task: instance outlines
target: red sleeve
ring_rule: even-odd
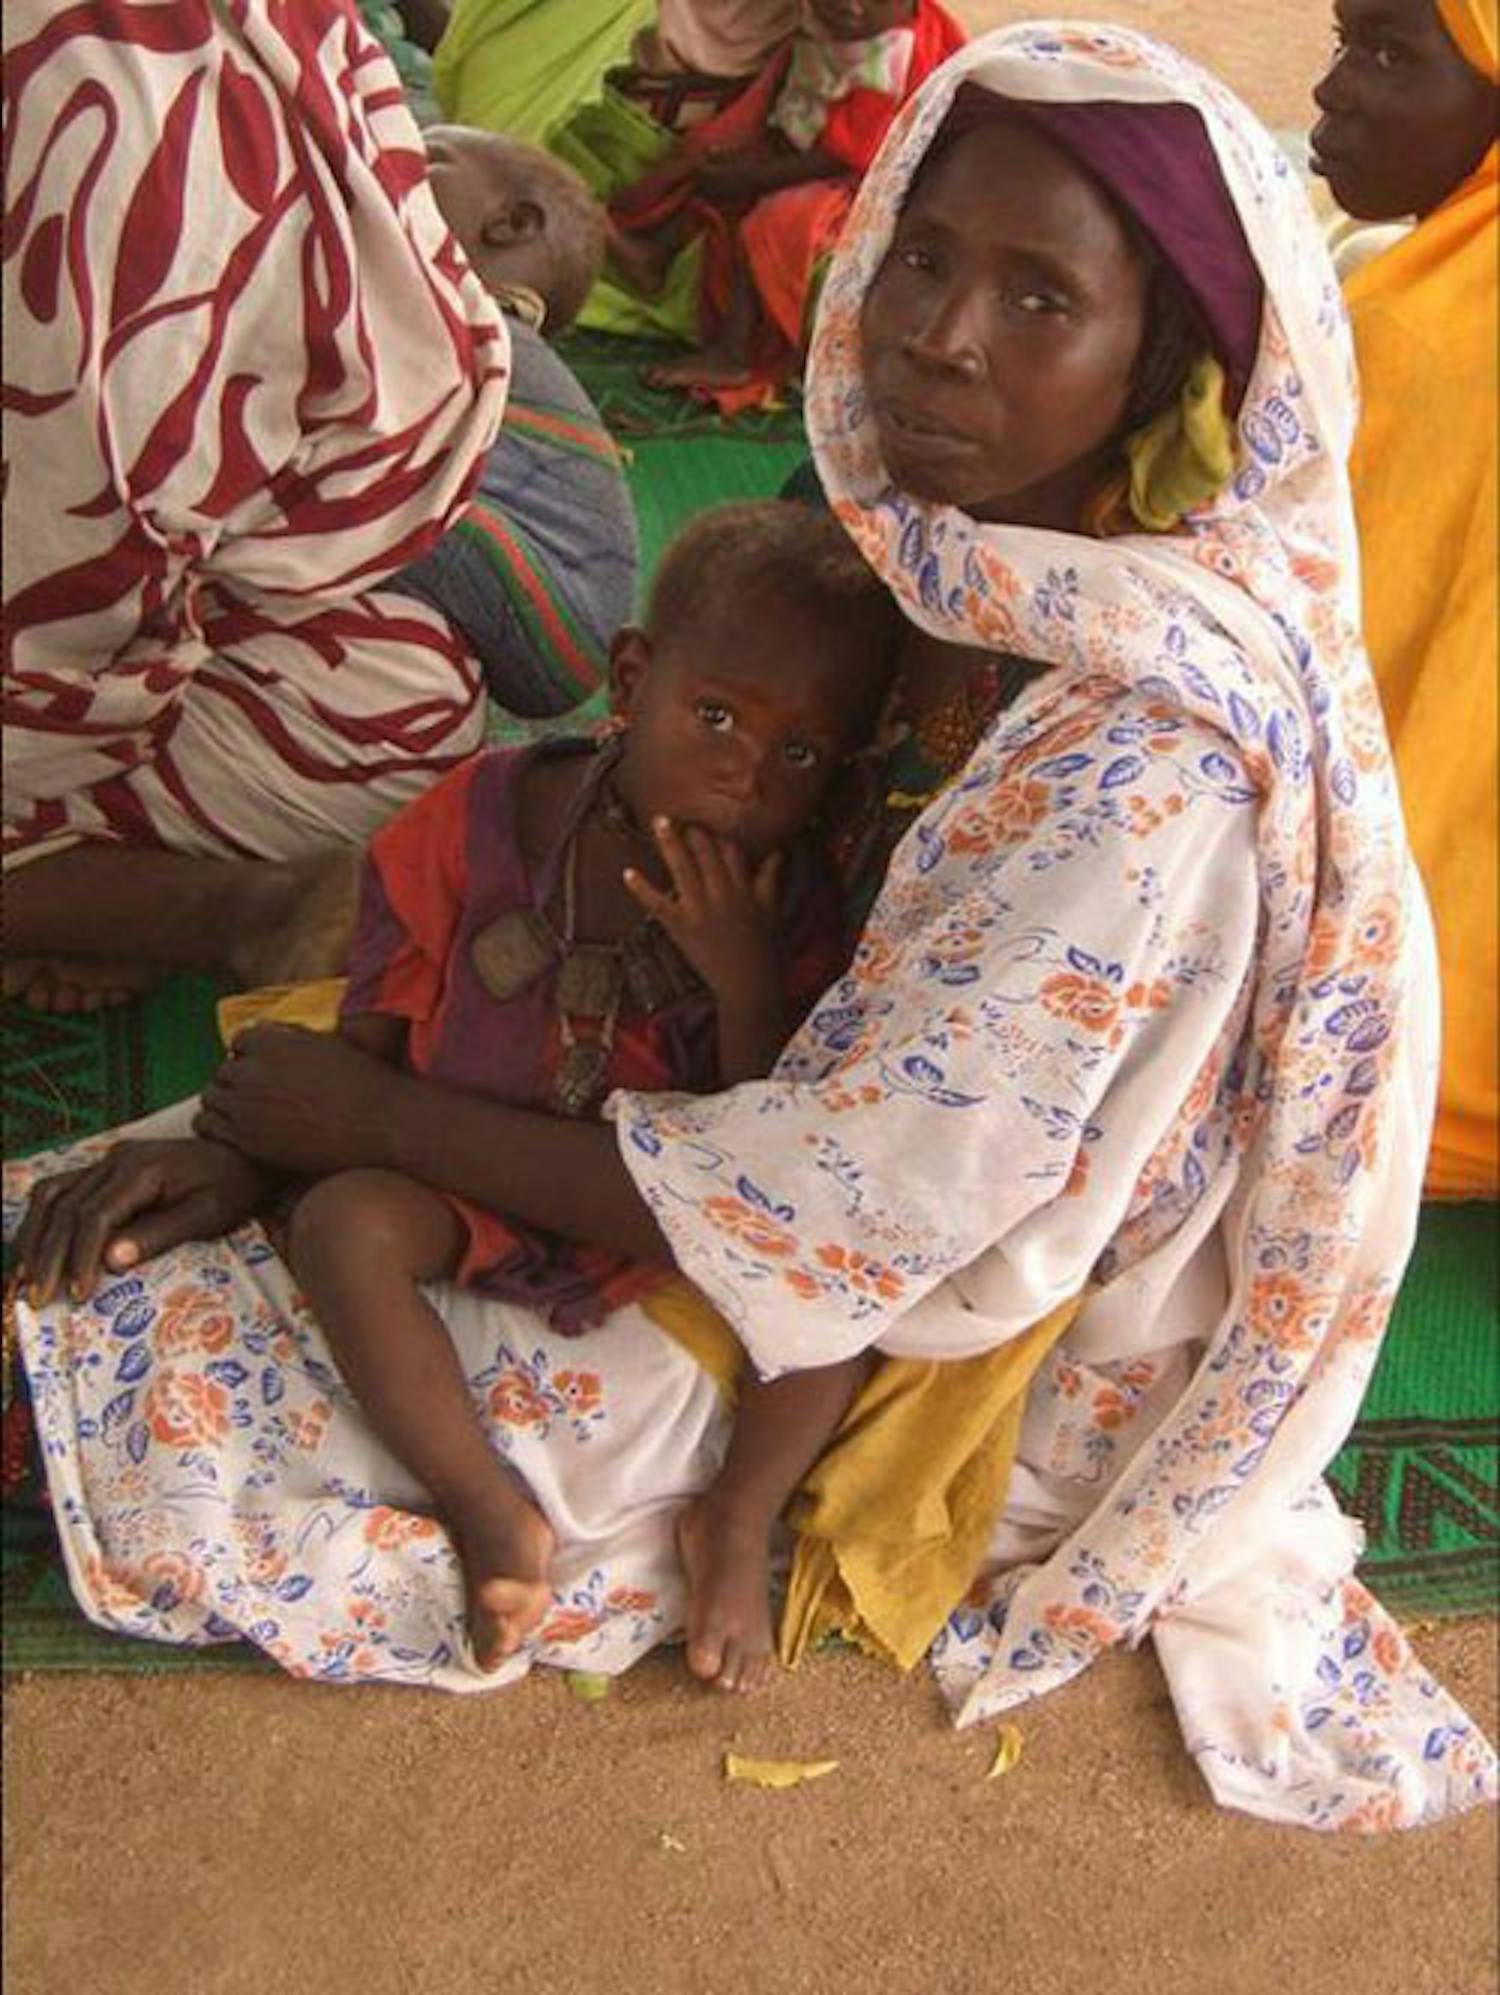
[[[818,143],[820,148],[862,174],[874,160],[900,108],[934,70],[965,42],[964,30],[933,0],[918,0],[913,22],[914,45],[904,92],[898,97],[867,89],[854,90],[831,106]]]
[[[465,900],[470,786],[484,758],[476,757],[458,767],[391,819],[370,842],[363,869],[358,916],[341,1019],[375,1011],[415,1021],[431,1019],[440,1000],[453,939]]]

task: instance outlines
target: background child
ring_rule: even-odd
[[[510,327],[512,376],[503,420],[468,509],[431,550],[399,573],[389,585],[430,602],[461,627],[481,666],[491,699],[509,715],[537,719],[573,710],[604,684],[611,638],[633,611],[637,549],[634,514],[616,446],[590,398],[546,340],[569,327],[602,267],[605,212],[575,172],[540,149],[504,136],[441,124],[425,132],[433,196],[472,266],[506,312]]]
[[[709,1090],[767,1074],[799,1017],[843,965],[843,910],[831,877],[803,838],[837,769],[872,736],[893,665],[899,617],[837,523],[804,507],[775,502],[718,509],[694,522],[664,558],[646,629],[623,629],[612,648],[617,733],[603,745],[573,740],[492,752],[453,773],[378,833],[370,849],[342,1030],[360,1046],[422,1074],[519,1105],[591,1116],[614,1087]],[[288,1256],[354,1394],[388,1447],[430,1491],[463,1561],[472,1647],[482,1668],[514,1652],[547,1609],[552,1530],[487,1443],[446,1329],[418,1286],[439,1276],[546,1311],[556,1328],[580,1328],[668,1277],[595,1250],[523,1233],[472,1206],[390,1173],[362,1171],[325,1179],[302,1198],[292,1222]],[[748,1688],[769,1666],[768,1535],[776,1514],[842,1414],[856,1377],[843,1365],[743,1386],[736,1434],[720,1478],[686,1514],[679,1535],[689,1583],[689,1662],[701,1675]]]
[[[650,371],[651,384],[704,391],[726,407],[764,397],[796,369],[818,277],[844,225],[861,177],[877,153],[901,104],[964,40],[963,32],[936,0],[807,0],[802,28],[723,114],[694,129],[666,164],[610,202],[609,258],[624,280],[647,295],[660,291],[678,251],[697,236],[705,239],[700,302],[701,351]]]

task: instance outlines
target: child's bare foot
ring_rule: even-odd
[[[519,1496],[499,1510],[455,1529],[467,1596],[467,1623],[473,1653],[481,1670],[492,1671],[519,1649],[529,1633],[542,1621],[552,1600],[548,1577],[556,1538],[539,1510]]]
[[[769,1535],[765,1523],[728,1514],[704,1496],[688,1506],[678,1520],[677,1540],[688,1583],[686,1659],[690,1671],[704,1682],[725,1690],[749,1691],[762,1687],[772,1674],[772,1633],[769,1604]]]
[[[710,348],[684,356],[681,360],[650,365],[642,371],[646,386],[660,390],[676,389],[695,390],[727,389],[745,386],[752,379],[751,370],[738,356]]]

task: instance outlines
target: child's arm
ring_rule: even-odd
[[[633,868],[625,876],[632,895],[662,927],[709,986],[716,1000],[720,1080],[726,1086],[768,1075],[786,1042],[791,1024],[776,944],[776,897],[780,855],[773,854],[754,868],[738,844],[695,826],[679,826],[660,819],[656,828],[658,845],[670,876],[672,891],[658,890]]]
[[[804,151],[796,148],[774,133],[767,142],[754,148],[709,160],[698,172],[695,191],[704,199],[718,206],[735,206],[753,202],[784,188],[821,180],[850,177],[850,164],[816,145]]]

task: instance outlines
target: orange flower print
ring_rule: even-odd
[[[895,1271],[870,1257],[831,1243],[826,1243],[815,1249],[816,1259],[842,1282],[860,1294],[872,1294],[884,1301],[895,1301],[901,1296],[905,1285],[903,1278]]]
[[[187,1285],[183,1285],[166,1295],[152,1332],[155,1349],[162,1357],[194,1352],[215,1354],[227,1348],[234,1335],[234,1318],[213,1296]]]
[[[707,1198],[703,1210],[713,1224],[737,1238],[753,1251],[775,1257],[790,1257],[796,1250],[796,1241],[792,1234],[762,1211],[738,1197],[720,1194]]]
[[[153,1438],[167,1446],[181,1448],[215,1446],[223,1439],[229,1428],[230,1395],[223,1386],[201,1374],[163,1369],[148,1390],[142,1411]]]
[[[128,1576],[116,1572],[95,1553],[88,1556],[85,1571],[85,1590],[94,1606],[105,1615],[125,1616],[134,1613],[143,1603],[135,1586],[128,1582]]]
[[[1070,971],[1052,973],[1042,984],[1038,995],[1045,1009],[1089,1031],[1104,1033],[1114,1024],[1118,1013],[1118,1000],[1109,985],[1100,979]]]
[[[1051,786],[1036,778],[1022,775],[1003,780],[991,790],[969,801],[956,813],[946,833],[946,842],[955,853],[986,854],[998,844],[1010,843],[1023,836],[1045,818],[1051,801]]]
[[[143,1595],[157,1612],[167,1612],[179,1605],[194,1602],[202,1596],[204,1582],[202,1571],[178,1553],[159,1551],[150,1554],[143,1560],[137,1582]]]
[[[1170,1001],[1171,987],[1166,979],[1158,978],[1150,982],[1138,981],[1130,986],[1125,995],[1125,1002],[1133,1010],[1159,1011],[1166,1008]]]
[[[1276,1270],[1256,1277],[1251,1287],[1250,1312],[1253,1327],[1263,1331],[1281,1349],[1290,1351],[1307,1350],[1313,1342],[1312,1327],[1320,1310],[1318,1299],[1309,1295],[1298,1277],[1285,1270]]]
[[[602,1404],[602,1381],[599,1375],[590,1371],[565,1369],[554,1373],[552,1381],[553,1387],[564,1401],[571,1416],[591,1415]]]
[[[1092,1403],[1093,1424],[1107,1432],[1113,1431],[1123,1426],[1133,1416],[1134,1408],[1124,1396],[1113,1386],[1104,1386],[1095,1392]]]
[[[838,1113],[857,1108],[872,1106],[884,1099],[881,1088],[871,1083],[862,1083],[856,1088],[847,1088],[840,1085],[825,1085],[818,1090],[817,1097],[820,1106],[828,1113]]]
[[[606,1596],[605,1605],[608,1612],[617,1614],[648,1613],[655,1607],[657,1596],[653,1590],[615,1586]]]
[[[371,1509],[362,1532],[365,1541],[382,1550],[396,1549],[407,1543],[437,1537],[440,1528],[434,1519],[382,1505]]]
[[[851,965],[852,974],[861,982],[877,985],[887,982],[897,961],[897,951],[883,936],[866,934],[858,944]]]
[[[1082,1638],[1106,1647],[1115,1641],[1119,1630],[1107,1618],[1091,1609],[1081,1606],[1068,1607],[1058,1603],[1052,1603],[1043,1611],[1043,1620],[1047,1626],[1062,1635]]]
[[[569,1644],[582,1640],[601,1626],[603,1617],[593,1611],[579,1608],[559,1608],[547,1617],[538,1631],[538,1639],[546,1643]]]
[[[1338,919],[1329,912],[1314,918],[1303,963],[1303,976],[1311,984],[1320,981],[1338,967],[1343,957],[1343,939]]]
[[[1057,1390],[1065,1397],[1076,1398],[1083,1388],[1083,1373],[1077,1365],[1068,1361],[1058,1361],[1054,1370],[1054,1382]]]
[[[1091,1166],[1091,1152],[1081,1145],[1075,1153],[1068,1177],[1063,1187],[1062,1197],[1079,1197],[1087,1190]]]
[[[1377,897],[1361,910],[1354,926],[1351,955],[1354,963],[1365,969],[1384,967],[1393,960],[1400,945],[1403,924],[1401,905],[1395,895],[1385,894]]]
[[[292,1445],[304,1451],[311,1451],[319,1446],[326,1431],[331,1413],[331,1403],[318,1397],[300,1409],[293,1408],[285,1416],[286,1430]]]
[[[1371,1644],[1371,1653],[1376,1666],[1388,1676],[1395,1676],[1403,1666],[1410,1654],[1409,1645],[1396,1629],[1384,1626],[1374,1632]]]
[[[503,1373],[489,1391],[487,1404],[490,1415],[496,1420],[510,1426],[525,1427],[546,1423],[548,1408],[526,1375],[514,1367]]]

